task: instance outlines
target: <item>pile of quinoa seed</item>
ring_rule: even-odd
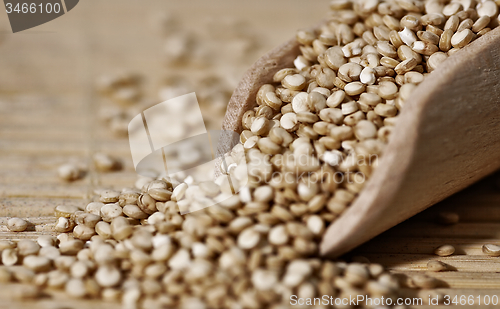
[[[231,196],[226,174],[212,182],[197,183],[169,177],[141,178],[133,188],[100,191],[98,198],[83,209],[62,205],[55,208],[57,237],[40,236],[37,241],[0,242],[2,254],[1,280],[31,283],[21,297],[37,297],[41,289],[63,289],[74,298],[96,298],[121,302],[125,308],[288,308],[293,297],[307,299],[320,298],[324,295],[340,298],[361,295],[377,298],[394,299],[399,296],[400,282],[377,264],[335,262],[318,257],[318,246],[326,228],[352,203],[373,171],[393,129],[400,111],[411,98],[413,89],[448,57],[498,25],[498,3],[491,1],[425,1],[411,0],[383,1],[371,0],[354,2],[339,0],[331,2],[332,12],[329,21],[318,29],[297,31],[301,54],[294,62],[294,67],[281,70],[274,75],[274,83],[262,86],[257,94],[256,107],[244,114],[241,141],[226,157],[227,171],[240,194]],[[180,216],[179,206],[207,200],[221,200],[219,204]],[[439,284],[431,277],[419,275],[411,282],[414,287],[430,289]],[[23,222],[14,219],[11,223],[13,229],[26,228]],[[498,248],[489,246],[486,252],[498,252]],[[430,265],[441,271],[444,265]]]

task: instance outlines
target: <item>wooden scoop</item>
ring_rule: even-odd
[[[344,213],[328,227],[320,246],[320,253],[325,256],[334,257],[341,255],[432,205],[455,193],[500,168],[500,27],[483,36],[450,57],[418,86],[400,114],[394,131],[377,167],[358,197]],[[272,82],[273,74],[280,69],[293,66],[293,60],[299,53],[298,43],[294,38],[271,51],[258,60],[246,73],[231,97],[222,128],[240,133],[242,114],[254,106],[257,91],[261,85]]]

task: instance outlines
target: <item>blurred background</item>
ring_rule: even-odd
[[[297,29],[314,25],[328,13],[328,0],[260,0],[244,1],[214,0],[166,1],[107,0],[103,1],[82,1],[70,12],[46,24],[12,35],[6,12],[0,9],[0,239],[34,238],[40,234],[53,234],[53,208],[59,204],[85,206],[97,188],[115,188],[132,187],[137,179],[132,163],[127,136],[127,126],[130,119],[142,110],[172,97],[194,91],[200,102],[207,129],[219,129],[229,97],[246,69],[265,52],[294,36]],[[496,243],[500,235],[500,192],[492,177],[424,212],[362,246],[353,253],[383,264],[394,272],[409,274],[425,270],[434,248],[445,243],[456,245],[458,254],[444,259],[447,263],[460,271],[430,274],[447,282],[443,290],[452,295],[489,295],[500,287],[500,264],[481,254],[481,245],[487,242]],[[80,180],[65,182],[57,176],[57,167],[68,162],[76,162],[87,167],[87,174]],[[121,162],[121,171],[101,172],[92,165],[92,156],[97,153],[109,154]],[[5,225],[8,217],[26,217],[34,226],[34,232],[10,233]],[[452,211],[460,214],[460,223],[450,226],[439,225],[435,220],[441,211]],[[51,299],[40,301],[48,308],[55,308]],[[8,295],[8,288],[1,286],[0,297]],[[64,303],[59,299],[57,304],[61,309]],[[15,307],[11,302],[0,306]]]
[[[246,69],[258,58],[272,48],[294,36],[296,29],[313,25],[326,16],[328,1],[322,0],[312,2],[303,0],[249,1],[155,1],[108,0],[104,1],[82,1],[71,11],[61,17],[43,25],[12,35],[6,12],[0,12],[0,119],[1,176],[3,196],[31,196],[36,192],[50,196],[80,198],[97,186],[120,188],[134,184],[136,176],[133,170],[127,136],[127,126],[131,118],[148,107],[181,94],[196,91],[207,129],[219,129],[229,97]],[[54,168],[69,160],[88,161],[94,152],[103,152],[119,157],[125,169],[119,175],[92,173],[81,181],[66,184],[54,177]]]
[[[0,91],[7,94],[84,95],[88,97],[92,95],[91,90],[100,77],[109,79],[125,74],[138,76],[141,81],[137,88],[119,92],[114,98],[126,105],[146,100],[157,101],[168,94],[168,88],[176,87],[181,91],[186,90],[199,92],[202,98],[213,98],[213,105],[220,109],[225,106],[221,98],[230,94],[244,71],[260,56],[273,47],[293,36],[297,28],[310,26],[325,17],[328,1],[250,1],[149,1],[145,4],[134,1],[80,1],[76,9],[53,21],[35,28],[11,35],[6,13],[0,14],[0,36],[3,42],[0,60]],[[96,99],[87,98],[93,104]],[[207,110],[207,117],[212,116]]]

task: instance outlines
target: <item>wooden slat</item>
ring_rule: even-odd
[[[457,205],[454,207],[439,207],[443,211],[451,211],[457,213],[460,217],[460,222],[500,222],[500,200],[495,196],[488,199],[488,200],[483,197],[475,201],[461,205]],[[431,222],[435,220],[438,214],[435,210],[432,212],[425,212],[420,216],[415,218],[415,221],[424,221]]]
[[[392,254],[382,253],[378,254],[364,254],[371,262],[383,264],[385,266],[389,269],[395,271],[404,271],[415,270],[427,272],[427,263],[431,260],[438,260],[452,267],[446,272],[476,272],[481,273],[496,272],[500,272],[500,261],[496,258],[487,256],[482,254],[474,255],[470,254],[464,255],[455,255],[447,257],[436,257],[435,255],[413,254]]]
[[[28,154],[33,154],[37,153],[46,154],[57,153],[69,155],[76,155],[81,154],[85,152],[87,148],[85,144],[81,142],[69,141],[65,143],[60,143],[52,141],[20,141],[0,140],[0,153],[5,151]],[[61,130],[65,130],[62,127]]]
[[[391,232],[394,236],[408,238],[421,237],[425,238],[427,237],[454,238],[458,237],[463,238],[500,238],[500,223],[484,222],[462,223],[446,227],[440,226],[432,222],[410,222],[395,227]]]
[[[454,246],[456,250],[454,254],[463,255],[481,255],[483,254],[481,250],[482,245],[487,243],[500,244],[500,240],[497,238],[471,239],[461,238],[443,238],[439,237],[427,238],[396,238],[387,236],[384,243],[376,242],[370,242],[355,251],[362,255],[367,254],[373,254],[389,252],[396,252],[399,254],[432,254],[436,248],[444,244],[449,244]]]
[[[0,197],[11,197],[15,198],[20,197],[31,197],[35,198],[39,197],[62,198],[85,198],[89,191],[88,184],[86,184],[87,180],[81,180],[68,184],[64,183],[58,184],[4,184],[0,187]]]
[[[21,301],[13,297],[15,290],[21,286],[18,284],[2,284],[0,286],[0,308],[11,309],[18,308],[56,309],[68,308],[91,309],[117,309],[121,308],[120,304],[113,302],[108,302],[92,300],[76,300],[68,296],[61,291],[48,290],[46,295],[39,300],[35,301],[31,300],[25,300]]]
[[[35,139],[39,141],[53,141],[64,142],[85,141],[86,135],[82,129],[68,128],[64,130],[43,127],[14,127],[2,126],[0,129],[0,139],[5,140],[18,140]]]
[[[86,206],[85,200],[80,198],[70,199],[59,198],[31,197],[29,198],[24,197],[20,198],[0,198],[0,217],[21,217],[32,216],[45,217],[54,215],[54,206],[61,204],[80,207]]]
[[[500,288],[500,273],[482,272],[471,272],[461,271],[459,272],[426,272],[426,275],[433,277],[442,281],[445,286],[452,288],[457,288],[464,289],[462,288],[489,289],[495,289],[497,292]],[[406,275],[410,277],[423,272],[419,271],[398,271],[399,275],[400,274]]]
[[[13,115],[10,117],[4,116],[0,118],[2,125],[11,126],[18,126],[23,128],[28,127],[36,128],[37,127],[45,127],[48,123],[62,127],[67,128],[79,128],[83,129],[85,124],[84,119],[78,116],[78,114],[70,115],[67,117],[61,117],[61,115],[48,114],[47,117],[42,117],[34,113],[31,115],[29,114],[19,113]]]
[[[18,171],[12,170],[0,170],[0,184],[22,185],[25,184],[35,184],[41,182],[38,180],[43,179],[44,185],[62,185],[66,186],[68,184],[58,176],[57,169],[56,168],[52,169],[40,169],[42,170],[34,169],[26,169],[23,174]]]
[[[58,153],[47,154],[37,153],[15,153],[17,154],[8,153],[6,154],[0,154],[0,170],[5,171],[25,173],[26,171],[35,170],[47,170],[55,173],[58,167],[63,164],[67,163],[70,161],[87,163],[89,155],[85,154],[73,155],[69,156]]]

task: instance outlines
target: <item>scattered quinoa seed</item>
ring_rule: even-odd
[[[482,252],[490,256],[496,257],[500,256],[500,246],[498,245],[490,244],[486,244],[482,246]]]
[[[427,264],[427,268],[429,271],[438,272],[447,270],[447,265],[444,263],[440,261],[436,260],[430,260]]]
[[[443,245],[441,246],[440,246],[434,250],[434,254],[438,255],[439,256],[448,256],[452,255],[455,251],[455,248],[451,245]]]
[[[10,231],[17,232],[22,232],[26,230],[28,226],[28,222],[20,218],[12,218],[8,220],[7,225],[7,226]]]

